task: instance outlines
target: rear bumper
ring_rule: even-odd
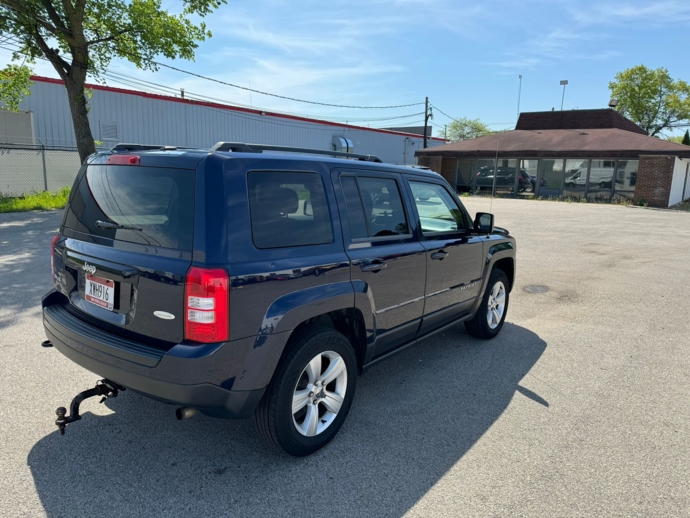
[[[252,414],[264,393],[265,388],[249,390],[230,390],[235,383],[234,371],[243,364],[241,353],[244,348],[239,343],[237,348],[230,342],[222,344],[192,345],[179,344],[166,352],[118,337],[83,322],[59,304],[46,304],[48,297],[44,298],[43,321],[46,335],[56,349],[75,363],[98,375],[151,398],[171,404],[193,407],[204,413],[215,417],[232,418],[248,417]]]

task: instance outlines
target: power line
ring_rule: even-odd
[[[142,86],[136,83],[147,83],[154,86],[159,92],[163,92],[169,95],[168,90],[179,92],[176,88],[138,79],[115,72],[105,72],[103,75],[108,77],[112,81],[121,83],[134,88],[139,88]],[[296,128],[301,130],[333,132],[333,128],[322,128],[311,125],[306,125],[272,120],[272,118],[267,118],[262,121],[269,125]],[[370,119],[373,121],[388,121],[409,118],[424,114],[422,113],[417,113],[402,116],[377,119]],[[244,119],[257,122],[257,115],[243,114],[240,112],[234,112],[233,116],[237,118]],[[367,127],[357,126],[351,126],[346,123],[346,130],[357,131],[366,131]],[[204,109],[220,112],[223,108],[201,105],[195,105]],[[332,121],[335,125],[343,124],[335,121],[323,120],[320,121],[327,124]],[[423,120],[404,123],[411,125],[422,123]],[[372,129],[384,129],[383,126],[367,126]],[[189,92],[184,92],[193,96],[187,100],[196,100],[192,97],[198,96]],[[0,48],[12,51],[18,50],[1,46]],[[37,58],[46,61],[50,61],[43,57],[37,56]],[[116,79],[112,75],[123,76]],[[348,123],[352,119],[348,119]]]
[[[433,108],[450,119],[456,122],[458,122],[458,120],[453,117],[450,116],[437,107],[438,106],[433,105]]]
[[[110,71],[105,71],[103,76],[116,83],[122,84],[140,90],[143,84],[147,85],[145,88],[164,95],[170,95],[179,93],[179,89],[144,80],[116,72]],[[369,122],[392,121],[400,120],[417,116],[422,114],[421,112],[410,114],[388,117],[373,117],[363,118],[341,117],[331,117],[322,115],[302,114],[289,113],[285,112],[284,114],[335,122],[341,122],[331,119],[341,119],[346,122]],[[237,106],[249,108],[249,106],[231,102],[226,100],[202,95],[187,91],[186,94],[186,99],[191,101],[196,100],[209,100],[232,106]],[[0,48],[14,52],[20,52],[21,49],[4,47],[0,45]],[[46,58],[38,56],[37,58],[49,62]],[[251,107],[251,109],[257,109],[261,112],[260,108]]]
[[[515,121],[511,121],[509,122],[493,122],[483,123],[488,126],[495,125],[513,125]],[[438,108],[437,106],[433,105],[433,108],[450,119],[456,122],[460,122],[459,120],[450,116]]]
[[[318,127],[312,124],[304,124],[285,122],[273,120],[273,117],[269,116],[265,118],[257,114],[245,114],[235,111],[232,117],[255,122],[261,118],[263,123],[279,127],[286,127],[309,131],[319,131],[333,133],[333,127],[327,127],[330,121],[324,120],[322,121],[326,127]],[[220,112],[225,112],[224,108],[202,105],[194,105],[200,108],[211,111]],[[366,127],[346,125],[345,130],[356,131],[367,131]],[[383,129],[379,127],[372,126],[371,129]],[[423,121],[415,121],[408,124],[415,124]],[[342,125],[342,123],[332,122],[336,125]],[[0,46],[0,48],[4,48],[7,50],[14,50],[4,47]],[[124,84],[129,84],[122,81],[120,81]]]
[[[110,71],[103,74],[112,81],[121,83],[140,88],[144,85],[152,85],[147,88],[153,87],[166,95],[178,94],[180,90],[176,88],[167,86],[130,76],[117,72]],[[343,121],[362,122],[367,122],[390,121],[414,117],[423,114],[423,112],[389,117],[367,117],[363,118],[341,117],[334,117],[322,115],[306,114],[286,112],[280,112],[277,113],[308,118],[315,118],[334,121],[339,118]],[[263,109],[257,107],[229,101],[223,99],[202,95],[185,90],[185,99],[192,100],[209,100],[233,106],[238,106],[261,111]]]
[[[368,106],[346,105],[342,105],[305,100],[266,92],[237,85],[191,72],[169,65],[154,61],[150,62],[179,72],[210,81],[236,88],[264,95],[292,101],[316,105],[352,109],[390,109],[416,106],[424,104],[420,102],[407,104],[384,106]]]
[[[371,106],[343,105],[331,103],[326,103],[301,99],[272,93],[250,88],[213,78],[192,72],[167,64],[151,60],[150,62],[158,66],[160,66],[185,74],[234,88],[259,94],[292,101],[315,105],[351,109],[392,109],[416,106],[424,104],[423,102],[394,105],[380,106]],[[15,52],[19,52],[17,49]]]
[[[407,122],[405,123],[411,126],[416,124],[420,124],[424,122],[424,120],[423,119],[415,121]],[[372,126],[373,129],[386,129],[386,127],[384,126],[379,126],[381,125],[377,126]],[[422,136],[423,135],[419,135],[420,139]]]
[[[369,106],[343,105],[313,101],[290,97],[254,89],[238,85],[213,78],[205,76],[150,59],[150,63],[170,69],[182,73],[235,88],[264,95],[287,100],[309,104],[332,107],[355,109],[392,109],[422,105],[423,103],[412,103],[396,105],[382,106]],[[21,14],[25,14],[24,12],[4,4],[1,7],[13,10]],[[46,23],[52,23],[44,19],[34,16],[35,19],[42,21]],[[88,63],[80,63],[80,64],[88,66]]]

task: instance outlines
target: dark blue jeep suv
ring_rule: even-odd
[[[309,455],[329,442],[343,424],[353,400],[357,376],[376,362],[462,321],[471,335],[487,339],[497,336],[503,324],[515,275],[515,241],[504,229],[494,228],[492,214],[479,213],[473,221],[444,178],[430,171],[380,163],[375,156],[221,142],[209,150],[122,144],[89,157],[77,175],[59,232],[52,243],[53,288],[41,301],[47,342],[76,363],[104,378],[96,387],[75,397],[70,415],[58,408],[58,425],[64,433],[65,424],[77,420],[80,401],[95,395],[113,396],[125,388],[177,406],[180,420],[199,412],[216,417],[247,417],[253,415],[260,435],[272,445],[294,456]]]

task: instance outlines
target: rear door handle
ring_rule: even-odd
[[[439,251],[431,254],[431,258],[434,259],[441,260],[445,258],[445,257],[449,255],[449,253],[445,251]]]
[[[387,264],[384,262],[377,262],[379,263],[374,263],[366,264],[361,266],[361,271],[365,272],[374,271],[378,271],[387,267]]]

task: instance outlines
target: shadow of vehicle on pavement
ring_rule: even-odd
[[[51,286],[50,259],[50,243],[58,228],[62,217],[62,211],[43,211],[18,213],[0,214],[0,302],[0,330],[15,324],[17,318],[33,316],[40,312],[40,299]]]
[[[485,342],[469,337],[461,326],[419,344],[376,366],[358,380],[357,394],[350,415],[339,435],[326,448],[307,458],[296,459],[271,453],[255,435],[252,420],[226,421],[199,416],[179,423],[174,418],[174,408],[128,392],[106,402],[113,414],[98,417],[88,411],[98,403],[93,399],[83,405],[84,419],[68,426],[64,438],[56,431],[36,443],[27,458],[38,494],[48,516],[217,515],[258,516],[402,516],[468,451],[504,412],[517,390],[547,408],[549,402],[518,384],[544,352],[547,344],[532,331],[507,323],[498,338]],[[56,407],[70,402],[55,401]]]

